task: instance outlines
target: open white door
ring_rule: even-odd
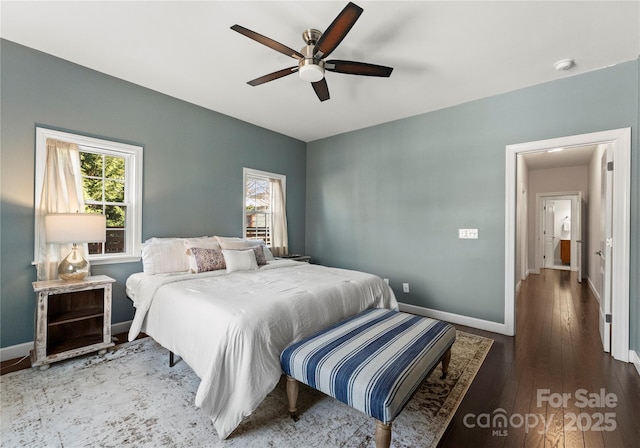
[[[575,224],[573,228],[576,233],[574,237],[576,244],[576,251],[577,273],[577,281],[581,284],[583,277],[583,236],[582,221],[583,214],[582,207],[582,192],[579,192],[577,198],[576,211],[574,214],[574,218]]]
[[[611,349],[612,281],[612,213],[613,195],[612,172],[608,169],[608,165],[612,160],[612,151],[611,144],[607,144],[601,160],[601,205],[600,218],[601,226],[600,247],[596,254],[600,255],[601,269],[600,267],[602,291],[599,293],[601,298],[600,305],[599,328],[604,351],[609,353]]]
[[[555,218],[555,210],[554,201],[543,201],[544,211],[544,226],[543,231],[544,243],[544,247],[543,268],[549,268],[554,266],[555,242],[554,228]]]

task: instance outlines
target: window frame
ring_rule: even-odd
[[[286,175],[249,168],[243,167],[243,184],[242,225],[242,237],[247,238],[246,234],[247,230],[247,211],[246,207],[247,189],[247,181],[249,177],[256,177],[269,180],[272,179],[278,179],[281,181],[284,198],[286,204]]]
[[[124,143],[41,127],[36,127],[36,152],[34,202],[35,206],[34,253],[34,260],[38,260],[39,248],[39,239],[37,233],[40,226],[40,218],[37,212],[40,206],[41,195],[44,179],[44,174],[46,163],[47,139],[55,139],[77,144],[82,152],[89,152],[125,158],[125,195],[127,211],[125,239],[126,252],[120,253],[84,255],[94,265],[134,262],[140,261],[141,255],[142,217],[143,154],[143,146]],[[83,146],[90,150],[82,151]]]

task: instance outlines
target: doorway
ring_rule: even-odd
[[[570,270],[570,265],[572,258],[575,260],[575,256],[571,258],[571,200],[567,199],[549,198],[542,201],[543,225],[543,267],[546,268],[564,270]]]
[[[557,193],[536,193],[536,200],[536,240],[539,244],[535,251],[536,264],[533,272],[539,272],[541,268],[578,271],[577,281],[582,282],[582,248],[583,238],[582,205],[582,192],[559,192]]]
[[[605,143],[611,145],[614,165],[612,188],[613,193],[612,216],[612,239],[615,243],[611,258],[612,267],[611,274],[611,314],[615,324],[611,333],[611,353],[614,358],[625,362],[629,362],[629,270],[630,236],[630,172],[631,132],[630,128],[613,130],[510,145],[506,146],[506,192],[505,235],[505,334],[512,335],[516,334],[515,319],[516,248],[517,190],[517,155],[545,151],[561,147],[572,147]]]

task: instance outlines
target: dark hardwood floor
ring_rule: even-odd
[[[598,304],[586,282],[578,283],[574,272],[556,270],[543,270],[540,275],[530,275],[522,285],[516,301],[516,337],[509,337],[460,326],[461,330],[492,338],[494,343],[485,361],[438,446],[443,447],[589,447],[623,448],[640,446],[640,376],[633,365],[617,361],[602,351],[598,327]]]
[[[598,329],[598,305],[586,282],[578,284],[574,273],[567,271],[543,270],[540,275],[530,275],[523,284],[517,298],[517,336],[509,337],[461,326],[461,330],[491,338],[495,342],[438,446],[443,448],[478,447],[572,447],[632,448],[640,446],[640,376],[633,365],[616,361],[602,351]],[[2,362],[2,374],[31,366],[27,358],[13,367],[15,360]],[[601,400],[596,401],[590,394],[604,395],[613,394],[617,400],[615,407]],[[538,404],[538,394],[546,391],[549,399]],[[562,393],[569,394],[564,407],[560,399]],[[114,335],[125,343],[127,334]],[[507,425],[499,425],[506,417]],[[584,403],[592,406],[578,407]],[[544,420],[548,425],[546,432]]]

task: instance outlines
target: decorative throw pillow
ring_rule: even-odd
[[[227,272],[230,273],[235,271],[252,270],[257,270],[258,268],[255,253],[252,249],[246,250],[227,250],[223,249],[222,251],[224,258]]]
[[[187,251],[190,261],[190,268],[191,272],[198,273],[226,269],[225,259],[220,249],[212,248],[191,247]]]
[[[266,265],[267,263],[263,246],[257,246],[251,249],[255,252],[255,256],[256,260],[258,266]]]

